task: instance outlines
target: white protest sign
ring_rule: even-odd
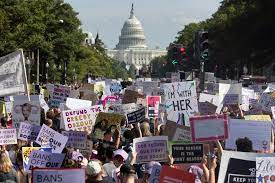
[[[66,147],[72,147],[78,149],[86,149],[86,146],[87,136],[86,132],[70,131],[62,131],[62,133],[63,135],[68,137],[68,140],[66,144]]]
[[[157,164],[155,164],[152,169],[152,171],[149,178],[149,183],[159,183],[159,177],[161,172],[162,166]]]
[[[196,89],[196,85],[195,81],[190,81],[186,82],[183,82],[164,84],[160,86],[163,87],[165,94],[165,105],[167,106],[166,110],[168,115],[167,119],[178,123],[187,126],[189,126],[189,117],[191,117],[195,115],[198,111],[198,106]]]
[[[265,121],[254,121],[235,119],[230,119],[229,126],[229,137],[226,141],[226,146],[224,146],[228,149],[236,149],[236,141],[238,138],[242,138],[246,137],[250,139],[252,141],[253,149],[254,150],[259,150],[257,151],[264,150],[269,150],[270,148],[271,134],[271,122]]]
[[[5,102],[6,112],[8,113],[12,113],[13,106],[13,102]]]
[[[158,87],[158,82],[154,81],[144,81],[143,83],[142,81],[143,92],[144,94],[148,96],[148,95],[152,95],[153,89]]]
[[[178,71],[177,73],[173,72],[172,74],[171,72],[171,80],[172,84],[174,82],[180,82],[181,81],[180,78],[180,74]]]
[[[118,113],[126,115],[128,113],[134,112],[135,111],[139,109],[140,109],[140,105],[139,107],[136,103],[129,103],[127,104],[117,104],[112,106],[114,110],[115,113]]]
[[[44,110],[45,114],[49,109],[49,107],[45,100],[43,96],[41,94],[40,98],[39,102],[40,100],[40,105]]]
[[[32,124],[24,122],[21,122],[20,125],[18,133],[18,139],[26,141],[35,141],[38,135],[41,128],[41,126],[39,126]]]
[[[65,130],[70,131],[68,130],[79,131],[85,131],[90,133],[91,132],[96,120],[97,115],[99,112],[103,112],[103,106],[101,105],[96,105],[86,108],[78,109],[62,111],[62,118],[64,122],[65,128]]]
[[[18,129],[20,125],[20,122],[27,122],[40,126],[41,112],[41,110],[39,100],[35,101],[16,100],[15,99],[13,106],[12,117],[13,127]]]
[[[263,110],[269,112],[271,112],[271,107],[274,106],[275,106],[275,99],[274,95],[275,97],[274,93],[272,96],[272,93],[263,93],[260,98],[259,103],[262,109]]]
[[[57,153],[61,153],[65,146],[69,138],[61,134],[50,128],[44,124],[43,125],[37,137],[36,142],[37,143],[42,146],[43,145],[49,145],[49,147],[52,147],[52,152]]]
[[[0,145],[13,144],[17,144],[17,138],[16,129],[12,128],[14,129],[0,129]]]
[[[274,182],[274,173],[275,161],[275,157],[256,157],[256,183],[270,182]]]
[[[222,102],[223,101],[225,96],[228,95],[237,94],[238,96],[238,103],[241,103],[242,86],[242,83],[229,84],[219,83],[219,94],[221,104]]]
[[[120,93],[120,92],[122,89],[122,87],[120,83],[118,82],[112,82],[110,85],[110,92],[113,93]]]
[[[42,168],[44,169],[38,168],[36,168],[32,170],[32,182],[35,183],[44,183],[49,182],[54,183],[54,182],[73,183],[85,183],[85,169],[75,168],[70,168],[62,169],[64,168],[59,169],[55,168],[54,169]]]
[[[23,93],[27,93],[27,85],[26,72],[24,59],[23,50],[18,50],[14,52],[2,57],[0,57],[0,66],[1,64],[0,71],[0,96],[4,96],[11,95],[17,93],[17,94],[21,92]]]
[[[219,96],[217,95],[208,94],[204,93],[200,93],[199,98],[199,102],[208,102],[214,104],[215,106],[219,106],[220,102],[219,101]]]
[[[70,92],[70,87],[68,86],[58,85],[54,85],[53,91],[51,95],[51,100],[50,100],[52,108],[53,107],[59,107],[60,103],[64,103],[66,100],[68,96],[69,98]]]
[[[66,106],[70,109],[78,109],[92,106],[92,101],[86,100],[77,99],[73,98],[67,98],[66,102]]]
[[[237,94],[226,94],[223,96],[223,100],[222,101],[224,105],[226,105],[239,104],[239,95]]]
[[[56,153],[52,153],[45,151],[36,150],[32,150],[27,167],[27,170],[31,170],[31,169],[36,167],[43,168],[60,168],[64,159],[65,155],[65,154]]]
[[[275,106],[272,106],[271,108],[273,119],[274,121],[275,119]]]

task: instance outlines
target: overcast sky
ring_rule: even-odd
[[[118,42],[118,38],[121,32],[121,29],[125,20],[130,16],[131,3],[134,3],[134,11],[136,16],[141,22],[144,29],[147,40],[147,45],[152,48],[158,46],[162,48],[166,48],[170,42],[174,41],[177,32],[183,29],[186,24],[193,22],[198,22],[210,17],[219,7],[221,0],[64,0],[71,4],[75,11],[79,12],[79,17],[82,23],[82,29],[86,31],[92,32],[94,36],[99,32],[100,37],[108,48],[114,48]]]

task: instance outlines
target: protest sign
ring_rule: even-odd
[[[157,118],[159,113],[159,105],[161,102],[161,97],[159,96],[147,96],[147,114],[148,118]]]
[[[269,115],[247,115],[243,117],[246,119],[244,120],[259,121],[271,121],[271,119]]]
[[[160,85],[163,87],[165,94],[165,105],[169,107],[166,110],[168,115],[167,118],[168,120],[175,121],[179,124],[186,125],[184,126],[189,126],[189,119],[190,117],[195,115],[198,111],[198,106],[196,90],[196,85],[195,81],[190,81],[186,82],[172,83]]]
[[[275,121],[275,106],[272,106],[271,109],[273,118]]]
[[[128,124],[139,123],[143,122],[143,121],[145,118],[145,109],[144,107],[140,109],[131,113],[127,114],[127,120]]]
[[[103,111],[103,106],[101,105],[96,105],[87,108],[83,108],[71,110],[68,110],[62,111],[62,118],[64,122],[65,128],[65,130],[70,131],[68,130],[79,131],[85,131],[89,133],[91,132],[96,120],[97,116],[97,114]]]
[[[22,51],[21,49],[2,57],[0,57],[0,96],[5,96],[15,94],[19,94],[20,92],[25,93],[27,93],[27,81],[25,65],[23,50]]]
[[[192,138],[193,143],[194,142],[201,142],[217,140],[224,140],[228,138],[228,120],[227,115],[213,115],[211,116],[201,116],[191,117],[190,120]]]
[[[27,169],[28,164],[30,155],[31,155],[31,153],[33,150],[37,150],[51,152],[52,148],[46,147],[22,147],[22,151],[23,165],[24,171],[26,171],[30,172],[31,171]]]
[[[220,102],[221,104],[223,100],[224,102],[224,97],[227,96],[233,96],[235,95],[231,95],[234,94],[238,95],[238,104],[241,103],[242,86],[242,83],[233,83],[231,84],[219,83],[219,94]],[[232,99],[232,101],[234,97],[235,98],[234,96]]]
[[[39,100],[41,108],[43,108],[45,113],[49,110],[49,107],[46,101],[45,100],[43,95],[40,95],[39,98]]]
[[[72,147],[78,149],[86,149],[86,146],[87,136],[86,132],[69,131],[62,131],[62,134],[67,137],[68,137],[68,140],[66,144],[66,147]]]
[[[110,105],[119,104],[120,102],[120,98],[117,94],[116,96],[106,96],[102,101],[103,105],[106,106],[107,104]]]
[[[180,82],[181,81],[180,77],[180,73],[178,72],[175,72],[171,73],[171,80],[172,84],[174,82]],[[184,77],[184,79],[185,79],[185,78]]]
[[[218,183],[232,182],[244,182],[249,183],[256,182],[256,157],[274,157],[275,155],[275,154],[257,153],[240,152],[234,151],[223,151],[222,154],[220,168],[219,170]]]
[[[147,106],[147,102],[146,99],[142,98],[137,98],[137,100],[136,104],[141,106],[145,106],[143,107]]]
[[[60,103],[62,103],[66,102],[67,97],[69,97],[70,93],[70,87],[68,86],[58,85],[54,85],[53,90],[51,97],[50,103],[51,107],[59,107]]]
[[[215,73],[209,72],[205,72],[205,80],[209,82],[215,82]]]
[[[137,154],[137,163],[143,163],[152,161],[165,162],[167,161],[168,140],[168,137],[166,136],[154,136],[152,137],[147,137],[137,138],[133,139],[133,148],[134,150]]]
[[[42,168],[60,168],[64,159],[65,155],[66,154],[54,153],[53,153],[45,151],[36,150],[32,150],[31,155],[30,153],[29,161],[27,167],[28,172],[33,168],[37,167]]]
[[[178,142],[174,142],[176,143],[171,143],[172,156],[175,164],[180,163],[201,163],[204,153],[203,148],[203,144],[186,144]]]
[[[156,81],[145,81],[141,83],[141,87],[142,87],[143,94],[147,96],[152,95],[152,93],[155,87],[156,88],[157,88],[159,83]]]
[[[12,129],[0,129],[0,145],[16,144],[17,144],[17,138],[16,129],[14,128]]]
[[[85,183],[85,169],[75,168],[65,168],[67,169],[61,168],[34,168],[32,171],[32,183],[42,183],[51,182],[51,183],[55,182],[74,183]]]
[[[36,142],[37,143],[42,146],[43,145],[48,145],[52,148],[52,152],[57,153],[61,153],[65,146],[69,138],[61,134],[50,128],[44,124],[43,125],[37,137]]]
[[[137,102],[137,98],[141,95],[136,91],[130,90],[127,89],[127,91],[126,89],[122,100],[122,104],[132,103],[136,103]]]
[[[9,114],[11,114],[13,109],[13,102],[5,102],[6,113]]]
[[[162,166],[157,164],[153,164],[155,165],[153,166],[151,174],[149,178],[149,183],[159,183],[159,177],[161,172]]]
[[[217,107],[216,105],[215,107],[215,105],[211,103],[206,101],[207,102],[198,102],[198,107],[200,115],[212,115],[216,113]]]
[[[41,126],[39,126],[32,124],[24,122],[21,122],[20,125],[18,133],[18,139],[26,141],[35,141],[38,135],[41,128]]]
[[[222,101],[223,105],[240,104],[239,103],[239,95],[237,94],[225,94],[223,97]]]
[[[216,106],[219,106],[220,102],[219,101],[219,96],[217,95],[202,93],[200,93],[199,98],[199,102],[208,102]]]
[[[112,106],[115,113],[118,113],[126,115],[127,114],[135,111],[139,109],[140,109],[140,105],[139,107],[136,103],[129,103],[127,104],[116,104]]]
[[[257,183],[270,182],[274,182],[275,175],[274,174],[275,161],[275,157],[256,157],[256,181]]]
[[[236,141],[238,138],[242,138],[246,137],[250,139],[252,141],[253,149],[254,150],[259,150],[257,151],[265,150],[269,150],[270,148],[271,134],[271,122],[263,121],[254,121],[235,119],[230,119],[229,128],[229,137],[227,141],[226,139],[226,146],[224,146],[228,149],[236,149]]]
[[[174,168],[170,167],[165,165],[164,167],[163,165],[161,172],[159,180],[160,183],[194,183],[195,181],[196,176],[194,174]]]
[[[110,92],[113,93],[120,93],[122,89],[122,87],[120,83],[116,82],[112,82],[110,85]]]
[[[97,126],[100,122],[103,126],[106,126],[107,128],[113,125],[118,126],[120,126],[120,122],[123,120],[126,120],[124,115],[119,114],[115,113],[109,113],[101,112],[97,115],[96,124]],[[104,121],[105,124],[102,124],[103,122]]]
[[[101,92],[104,92],[105,86],[105,81],[97,81],[96,83],[95,81],[94,88],[94,92],[97,94]],[[104,93],[103,94],[104,96]]]
[[[22,100],[15,100],[14,103],[13,107],[12,116],[13,127],[18,129],[20,125],[20,122],[25,122],[33,124],[40,126],[40,122],[41,116],[40,118],[41,112],[41,111],[39,99],[36,101],[27,101],[27,98],[26,98]]]
[[[79,99],[71,98],[67,98],[66,101],[66,106],[70,109],[77,109],[84,108],[92,106],[92,101]]]
[[[171,141],[182,141],[191,142],[191,136],[190,127],[185,126],[176,124],[176,123],[171,121],[167,121],[165,126],[164,133],[165,136],[168,136],[168,140]]]
[[[263,111],[270,112],[271,112],[271,107],[274,106],[275,106],[275,97],[272,96],[272,93],[263,93],[260,98],[259,103]]]

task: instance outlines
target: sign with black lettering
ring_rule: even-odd
[[[49,183],[47,182],[56,183],[85,183],[85,169],[71,168],[66,169],[58,168],[50,168],[52,169],[44,168],[36,168],[32,170],[32,182],[35,183]]]
[[[149,183],[159,183],[159,178],[162,167],[161,165],[155,164],[152,169],[151,175],[150,175],[149,179]]]
[[[144,107],[140,109],[131,113],[127,114],[127,118],[128,124],[138,123],[142,122],[145,118],[145,109]]]
[[[194,81],[190,81],[186,82],[178,82],[165,84],[161,85],[161,87],[164,91],[165,95],[165,103],[167,114],[168,114],[167,119],[173,121],[177,122],[177,124],[180,124],[186,126],[190,126],[189,123],[189,118],[193,116],[197,113],[198,113],[198,106],[196,88],[196,82]]]
[[[0,129],[0,145],[13,144],[17,144],[17,136],[16,129],[14,128],[12,129]]]
[[[18,139],[26,141],[35,141],[38,135],[41,128],[41,126],[37,126],[37,125],[24,122],[22,122],[21,121],[20,126],[18,133]]]
[[[202,161],[203,155],[203,144],[172,144],[172,156],[174,159],[174,163],[199,163]]]
[[[86,149],[87,136],[86,132],[70,131],[62,131],[62,134],[68,137],[68,140],[66,144],[66,147],[72,147],[78,149]]]
[[[57,153],[61,153],[65,146],[68,140],[68,137],[61,134],[50,128],[44,124],[43,125],[36,139],[36,143],[37,143],[42,146],[43,145],[47,145],[52,148],[52,152]]]

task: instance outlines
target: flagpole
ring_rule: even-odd
[[[28,83],[26,70],[25,63],[25,58],[23,53],[23,49],[19,49],[21,53],[23,64],[23,70],[25,78],[25,90],[27,91],[28,101],[30,101],[29,87]]]

